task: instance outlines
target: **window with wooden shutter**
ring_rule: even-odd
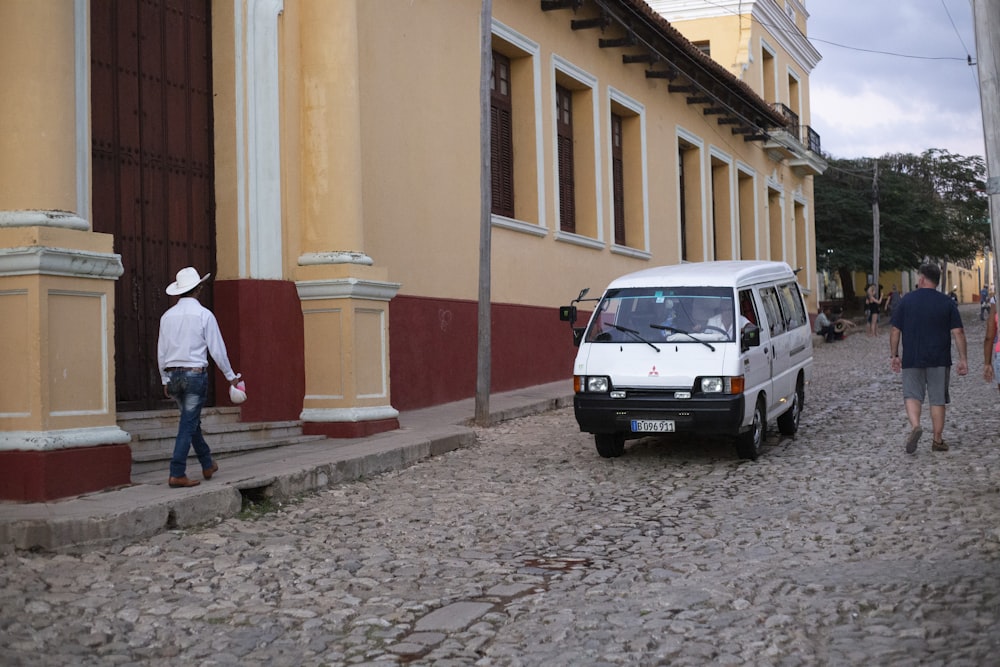
[[[622,116],[612,113],[611,118],[612,162],[614,218],[614,241],[616,245],[626,246],[625,197],[624,176]]]
[[[571,91],[564,87],[556,85],[556,92],[558,169],[560,229],[567,232],[576,233],[574,162],[573,147],[572,100]]]
[[[514,176],[512,103],[511,82],[511,68],[509,58],[493,50],[493,64],[491,80],[491,154],[492,214],[514,218]]]

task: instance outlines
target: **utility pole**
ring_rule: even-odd
[[[873,284],[876,285],[876,292],[878,295],[878,289],[880,269],[880,226],[878,176],[878,160],[874,160],[874,168],[872,190],[873,239]]]
[[[490,85],[492,77],[492,0],[482,0],[480,27],[481,35],[480,115],[481,171],[480,187],[481,191],[478,315],[477,375],[475,401],[475,423],[484,426],[490,424],[491,346],[491,227],[492,193],[491,160],[491,100]]]
[[[973,0],[973,20],[975,27],[976,54],[984,132],[987,172],[987,192],[991,225],[992,246],[994,257],[1000,256],[1000,80],[1000,4],[993,0]]]

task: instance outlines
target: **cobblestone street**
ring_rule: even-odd
[[[860,331],[842,342],[818,345],[798,438],[779,441],[775,430],[758,462],[739,461],[731,441],[676,436],[629,442],[620,459],[600,459],[590,435],[579,433],[571,408],[527,417],[478,431],[479,443],[403,470],[336,487],[262,514],[79,554],[5,553],[0,574],[0,664],[6,665],[589,665],[996,665],[1000,651],[1000,421],[997,389],[982,381],[982,326],[975,306],[964,306],[970,373],[952,377],[952,400],[944,436],[952,450],[932,453],[929,410],[923,409],[924,436],[915,455],[903,453],[906,426],[899,376],[890,372],[887,328],[875,339]]]

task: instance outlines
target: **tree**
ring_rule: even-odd
[[[879,158],[880,270],[907,270],[917,268],[926,258],[954,262],[971,261],[990,238],[985,193],[985,163],[979,156],[965,157],[938,149],[930,149],[921,154],[888,154]],[[871,271],[873,239],[871,203],[874,160],[870,158],[848,159],[829,159],[830,169],[814,182],[815,220],[819,268],[839,273],[847,299],[854,296],[851,274],[856,271]]]

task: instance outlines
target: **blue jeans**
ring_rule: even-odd
[[[208,384],[207,371],[197,372],[180,370],[171,372],[168,391],[177,403],[181,412],[179,425],[169,472],[171,477],[186,477],[186,462],[192,445],[203,470],[211,468],[213,463],[210,449],[203,437],[200,425],[200,414],[206,399]]]

